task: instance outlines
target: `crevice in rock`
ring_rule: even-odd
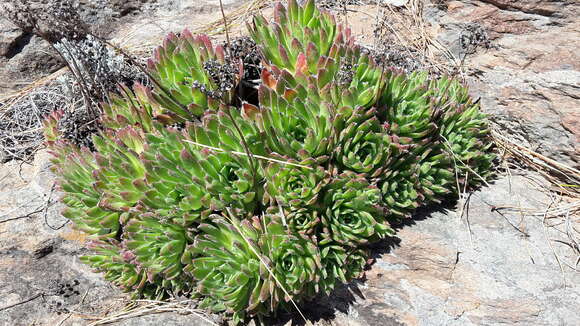
[[[524,13],[540,15],[546,17],[552,17],[555,12],[551,10],[539,8],[527,8],[516,5],[509,4],[502,1],[494,0],[479,0],[479,1],[490,4],[496,7],[501,10],[515,11],[519,11]]]
[[[124,8],[122,9],[119,14],[121,18],[129,15],[136,14],[142,10],[139,7],[135,6],[128,6],[130,7]]]
[[[10,45],[4,56],[8,59],[14,58],[13,57],[22,52],[22,51],[30,42],[32,38],[33,34],[29,32],[24,32],[16,38],[14,40]]]

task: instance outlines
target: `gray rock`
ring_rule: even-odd
[[[10,67],[8,67],[9,72],[19,79],[32,81],[40,76],[52,73],[63,66],[63,62],[58,55],[52,48],[49,43],[39,37],[34,35],[26,34],[29,35],[29,39],[22,47],[18,53],[16,53],[9,59]]]
[[[18,47],[18,43],[22,43],[22,41],[24,34],[21,30],[8,21],[7,19],[0,17],[0,57],[11,57],[11,52],[15,52],[17,47]]]
[[[473,96],[481,99],[482,108],[489,113],[501,131],[516,137],[526,146],[546,156],[576,168],[580,166],[580,68],[580,56],[576,48],[580,25],[575,17],[580,13],[580,3],[571,1],[531,1],[487,0],[477,1],[448,2],[447,11],[432,6],[426,13],[426,19],[433,25],[438,27],[438,40],[445,44],[457,58],[464,60]],[[489,37],[491,48],[480,47],[472,54],[468,54],[459,40],[466,27],[476,23],[484,28]]]
[[[50,44],[41,38],[30,33],[26,33],[17,29],[12,32],[2,32],[0,29],[0,95],[5,92],[19,88],[53,72],[64,66],[63,62],[59,56],[50,45]],[[0,28],[10,26],[10,22],[5,25],[0,20]]]

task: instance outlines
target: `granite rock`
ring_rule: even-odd
[[[499,130],[517,139],[524,145],[546,156],[576,168],[580,166],[580,56],[576,48],[580,34],[580,22],[576,19],[580,11],[580,4],[575,1],[556,1],[540,0],[528,1],[490,0],[468,1],[448,1],[445,8],[431,7],[426,12],[426,18],[438,31],[437,38],[459,58],[464,60],[473,96],[481,100],[482,108],[489,113]],[[480,47],[473,53],[466,53],[466,49],[461,46],[460,38],[466,26],[472,26],[476,23],[485,30],[490,42],[489,48]]]

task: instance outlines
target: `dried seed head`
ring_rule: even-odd
[[[354,71],[358,68],[358,64],[343,63],[338,71],[336,79],[338,84],[341,86],[346,86],[350,85],[352,81],[354,76]]]
[[[210,89],[204,85],[201,85],[198,81],[194,81],[193,87],[197,88],[205,94],[210,97],[217,99],[222,97],[224,93],[229,91],[235,87],[236,74],[237,70],[235,66],[231,63],[227,62],[223,64],[220,63],[216,60],[210,60],[203,63],[203,67],[206,72],[217,89],[213,90]]]

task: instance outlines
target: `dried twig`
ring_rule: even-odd
[[[222,16],[223,20],[224,27],[227,45],[228,50],[231,43],[230,44],[229,32],[228,30],[227,19],[224,11],[223,4],[222,0],[219,0],[219,3]]]
[[[547,230],[548,226],[547,227],[546,222],[547,212],[544,216],[542,223],[543,225],[543,232],[546,240],[555,258],[560,269],[563,280],[563,284],[566,289],[567,285],[565,274],[560,257],[559,256],[556,252],[552,244],[552,242],[548,236]],[[546,211],[546,213],[551,206],[551,204],[547,207]]]
[[[231,151],[227,151],[220,148],[215,147],[199,143],[189,140],[183,140],[186,142],[190,143],[194,145],[221,152],[227,152],[235,155],[248,156],[250,155],[255,158],[273,162],[288,165],[309,169],[313,169],[314,168],[308,166],[295,163],[276,159],[258,155],[254,154],[249,154],[245,152]]]
[[[580,198],[580,171],[567,165],[549,158],[523,146],[503,135],[498,130],[492,130],[491,135],[496,145],[529,167],[543,175],[548,180],[560,191],[573,198]]]
[[[41,148],[43,144],[42,127],[42,122],[46,115],[58,108],[68,105],[68,99],[63,94],[64,92],[60,85],[47,85],[18,98],[17,101],[7,101],[4,109],[0,110],[0,153],[4,152],[5,156],[3,160],[17,159],[23,161],[29,160],[37,149]]]
[[[452,147],[450,143],[445,137],[441,135],[441,136],[445,142],[444,143],[447,148],[449,154],[454,158],[454,162],[459,162],[465,168],[479,178],[487,187],[491,187],[487,180],[475,171],[467,164],[462,161],[453,151]]]
[[[51,202],[51,197],[53,192],[54,192],[56,184],[54,182],[52,186],[48,197],[45,203],[34,210],[24,215],[19,216],[2,220],[1,219],[0,223],[3,223],[15,220],[32,217],[32,215],[39,213],[44,212],[44,218],[47,225],[54,230],[58,230],[58,228],[56,229],[50,226],[47,221],[47,214],[48,208],[55,202]]]
[[[50,192],[48,196],[44,211],[44,221],[47,226],[51,229],[56,231],[62,228],[71,221],[67,219],[62,225],[58,227],[52,227],[48,221],[48,209],[51,203],[51,197],[54,191],[56,186],[56,182],[53,182]]]
[[[526,237],[529,237],[529,235],[526,231],[519,228],[519,227],[512,223],[510,219],[501,212],[497,210],[495,206],[492,207],[492,212],[496,212],[497,213],[505,219],[510,225],[511,226],[517,231],[521,233]]]
[[[176,301],[167,301],[169,302],[150,300],[137,300],[130,303],[129,308],[127,309],[107,317],[100,318],[88,325],[91,326],[103,325],[141,316],[160,313],[169,312],[188,313],[193,314],[211,325],[218,325],[210,319],[203,311],[191,308],[190,306],[193,302],[192,300]],[[140,304],[146,304],[144,305],[138,305]]]

